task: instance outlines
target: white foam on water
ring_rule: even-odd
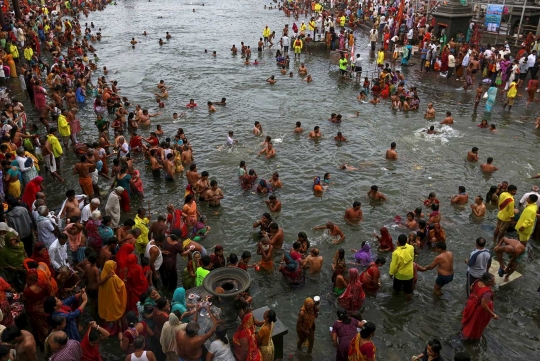
[[[285,134],[280,138],[273,138],[272,141],[274,143],[283,143],[284,139],[286,134]]]
[[[422,128],[417,130],[413,132],[416,138],[421,138],[426,141],[435,142],[439,141],[444,144],[448,143],[450,139],[455,138],[459,138],[464,137],[462,133],[448,125],[442,125],[444,126],[434,128],[439,134],[427,134],[425,130],[428,128]]]

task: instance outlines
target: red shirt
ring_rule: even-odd
[[[99,343],[94,344],[94,345],[90,343],[89,338],[89,334],[92,328],[90,326],[88,330],[85,334],[81,342],[82,356],[80,361],[103,361],[100,354],[99,349]]]

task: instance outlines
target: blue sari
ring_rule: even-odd
[[[495,86],[491,86],[488,90],[487,92],[488,96],[486,103],[485,110],[487,112],[491,112],[493,106],[496,99],[497,91],[498,93],[498,88]]]

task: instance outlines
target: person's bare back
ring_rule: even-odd
[[[438,256],[436,256],[434,261],[436,261],[438,266],[437,271],[439,275],[446,276],[452,275],[454,274],[453,267],[453,256],[452,252],[446,250],[441,252]]]
[[[321,256],[314,256],[311,254],[305,258],[304,263],[304,268],[308,268],[308,270],[310,274],[314,274],[320,272],[322,268],[323,262],[323,257]]]
[[[86,284],[87,289],[92,290],[96,290],[98,289],[98,285],[100,278],[100,274],[99,270],[95,264],[90,264],[90,263],[86,265],[85,270]]]
[[[25,330],[21,330],[22,336],[23,336],[23,340],[15,345],[16,354],[17,356],[16,361],[36,361],[38,360],[36,352],[36,343],[34,338],[32,334]]]

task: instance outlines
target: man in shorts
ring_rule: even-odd
[[[409,301],[412,297],[413,289],[414,267],[414,246],[407,244],[407,236],[404,234],[400,234],[397,243],[398,245],[392,254],[392,260],[390,266],[390,277],[393,278],[393,287],[394,291],[399,292],[403,289],[405,296]]]
[[[437,267],[438,276],[436,279],[434,287],[434,294],[437,296],[441,296],[442,294],[441,288],[453,280],[454,275],[453,266],[453,256],[452,252],[446,250],[446,242],[437,242],[435,245],[435,251],[439,253],[434,259],[432,263],[425,267],[418,266],[418,271],[424,272],[433,269]]]
[[[504,278],[504,282],[509,282],[509,276],[514,272],[518,265],[525,258],[526,254],[526,249],[524,245],[519,240],[502,237],[494,249],[498,261],[500,265],[498,272],[500,278],[501,277],[506,274]],[[506,268],[505,267],[504,259],[503,255],[506,253],[511,257]]]
[[[517,187],[514,185],[509,185],[506,191],[502,192],[499,196],[499,201],[498,205],[499,211],[497,217],[497,224],[494,233],[494,243],[498,243],[500,239],[504,236],[514,219],[514,200],[513,196],[517,193]]]

